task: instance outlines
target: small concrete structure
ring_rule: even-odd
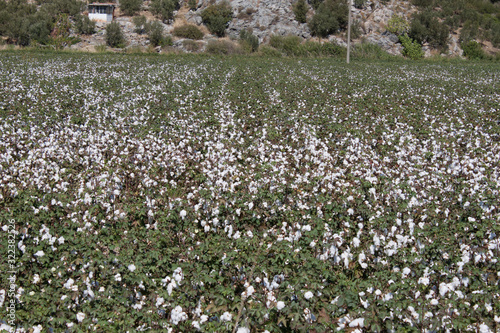
[[[117,6],[113,3],[93,3],[88,5],[88,16],[91,20],[99,22],[109,22],[113,21],[114,15],[115,6]]]

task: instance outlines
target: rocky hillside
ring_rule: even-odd
[[[292,0],[228,0],[233,9],[233,18],[226,32],[229,38],[237,38],[241,30],[251,28],[261,43],[267,43],[272,35],[296,35],[306,39],[313,38],[307,24],[296,22],[292,7]],[[389,33],[386,28],[388,20],[395,14],[400,15],[410,21],[411,15],[418,11],[417,7],[411,5],[409,1],[391,0],[387,1],[369,0],[360,8],[352,7],[353,19],[358,24],[360,35],[354,39],[354,43],[364,40],[379,45],[390,54],[401,55],[401,46],[396,35]],[[198,50],[203,51],[208,41],[215,38],[202,23],[201,13],[208,6],[215,2],[212,0],[198,0],[197,11],[189,10],[186,2],[175,14],[175,20],[170,24],[164,24],[165,33],[171,33],[174,27],[189,23],[199,26],[205,34],[204,40],[198,42]],[[122,28],[128,42],[128,48],[147,47],[149,43],[146,36],[135,33],[132,18],[122,15],[118,8],[116,20]],[[92,51],[97,47],[105,44],[104,34],[105,24],[99,23],[97,27],[97,33],[90,36],[82,36],[82,42],[72,46],[73,49]],[[460,56],[462,52],[458,40],[458,33],[450,33],[449,40],[448,54],[452,56]],[[346,33],[341,33],[337,35],[331,35],[328,39],[342,45],[346,45]],[[174,47],[189,52],[183,40],[174,37]],[[423,49],[427,57],[437,52],[424,43]],[[154,18],[147,9],[149,4],[145,2],[145,11],[138,14],[147,16],[150,20]],[[310,9],[306,17],[311,18],[314,14],[314,10]],[[219,2],[223,0],[215,0]]]

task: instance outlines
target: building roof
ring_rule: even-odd
[[[116,4],[114,3],[91,3],[87,6],[111,6],[116,7]]]

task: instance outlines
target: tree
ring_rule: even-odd
[[[126,42],[122,30],[120,26],[117,22],[112,22],[106,26],[106,30],[105,35],[107,45],[111,47],[116,47],[120,48],[124,47]]]
[[[296,20],[300,23],[306,23],[307,13],[309,9],[305,0],[297,0],[297,2],[295,2],[293,6],[293,10],[295,17]]]
[[[346,29],[348,21],[348,6],[343,0],[326,0],[320,4],[315,14],[310,21],[308,25],[313,35],[320,37],[326,37],[331,34],[335,33],[340,29]]]
[[[201,14],[202,20],[212,34],[222,37],[225,35],[225,31],[227,27],[233,16],[232,9],[231,5],[227,2],[223,2],[215,5],[208,6]]]
[[[75,18],[75,28],[78,34],[90,35],[95,33],[95,31],[96,23],[90,19],[87,15],[77,15]]]
[[[150,42],[150,44],[156,47],[157,46],[163,46],[165,42],[165,37],[163,33],[164,28],[162,24],[158,21],[154,21],[154,22],[149,23],[148,32],[148,38]]]
[[[162,21],[166,22],[170,22],[174,17],[174,11],[178,9],[179,9],[179,2],[176,0],[152,0],[151,5],[151,10],[153,14],[159,17]]]
[[[132,16],[134,15],[141,10],[142,4],[142,0],[120,0],[120,10],[128,16]]]

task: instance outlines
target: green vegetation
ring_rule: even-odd
[[[306,2],[306,0],[298,0],[294,3],[292,8],[295,16],[295,19],[300,23],[306,23],[307,19],[307,14],[309,10],[309,8]]]
[[[390,32],[398,36],[407,33],[409,29],[409,24],[407,20],[403,17],[399,15],[395,14],[388,21],[386,29]]]
[[[168,46],[172,45],[172,41],[171,38],[167,38],[164,33],[164,29],[162,24],[158,21],[154,21],[149,23],[147,28],[148,38],[150,42],[151,45],[155,47],[158,46]]]
[[[136,15],[140,10],[141,10],[143,1],[141,0],[120,0],[120,9],[125,15],[132,16]]]
[[[399,36],[399,40],[403,46],[402,55],[409,58],[413,60],[417,60],[423,58],[424,54],[421,44],[414,40],[406,34]]]
[[[499,280],[500,134],[498,93],[500,89],[500,64],[490,62],[354,61],[349,65],[334,59],[184,56],[1,51],[0,56],[0,164],[2,172],[0,187],[0,292],[2,305],[15,304],[15,319],[3,317],[2,328],[28,332],[196,332],[355,332],[457,332],[497,330],[500,310]],[[15,269],[15,288],[5,274]]]
[[[259,41],[258,37],[254,35],[252,30],[250,29],[244,29],[242,30],[241,30],[239,35],[240,39],[240,44],[244,50],[248,53],[255,52],[258,50],[259,46]]]
[[[118,22],[114,21],[110,23],[106,26],[105,36],[106,42],[108,46],[116,48],[121,48],[125,47],[126,41],[121,28]]]
[[[174,28],[173,32],[172,32],[174,36],[196,40],[200,40],[203,39],[203,33],[197,26],[189,24],[181,26],[179,26]]]
[[[311,31],[314,36],[323,37],[336,33],[340,30],[346,30],[348,18],[348,8],[346,2],[342,0],[326,0],[318,6],[315,14],[311,19],[308,24]]]
[[[88,16],[86,15],[80,15],[80,14],[75,17],[75,28],[77,32],[77,33],[85,35],[90,35],[95,33],[96,25],[95,21],[90,20]]]
[[[180,5],[178,0],[152,0],[150,7],[152,13],[165,22],[171,22],[174,17],[174,11],[178,9]]]
[[[201,14],[202,20],[212,34],[222,37],[225,35],[225,31],[229,23],[233,17],[233,12],[231,6],[228,2],[221,2],[221,3],[208,6]]]

